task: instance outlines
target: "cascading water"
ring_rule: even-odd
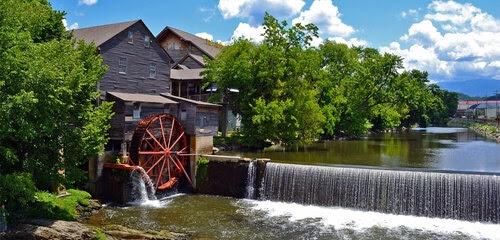
[[[133,170],[130,174],[131,174],[132,184],[132,191],[131,195],[133,199],[132,201],[141,203],[142,202],[146,202],[149,200],[156,200],[155,191],[155,187],[153,183],[143,168],[139,167]]]
[[[474,221],[500,222],[500,176],[483,174],[448,173],[399,170],[388,170],[361,168],[327,167],[272,163],[267,163],[260,194],[262,199],[326,206],[336,206],[397,214],[460,219]]]
[[[249,164],[248,168],[247,179],[246,184],[247,182],[246,189],[245,198],[250,199],[254,199],[255,197],[255,192],[257,172],[257,162],[255,161],[251,161]]]

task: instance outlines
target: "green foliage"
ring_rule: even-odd
[[[107,141],[108,121],[111,115],[111,104],[107,103],[96,105],[99,95],[96,86],[106,69],[94,46],[72,40],[62,24],[63,13],[52,10],[47,0],[6,0],[0,2],[0,86],[0,174],[22,171],[32,173],[37,186],[43,189],[53,189],[60,184],[75,185],[82,181],[85,176],[78,167],[83,163],[103,150],[104,145]],[[64,168],[64,175],[58,172]]]
[[[0,206],[4,205],[8,213],[12,213],[17,212],[22,209],[29,207],[35,201],[34,195],[36,191],[36,188],[32,179],[31,175],[27,173],[16,173],[12,174],[0,175]]]
[[[427,73],[415,70],[405,71],[402,65],[402,57],[381,52],[372,48],[351,47],[328,40],[317,48],[310,47],[309,43],[317,34],[318,29],[313,25],[296,25],[288,27],[286,21],[280,22],[266,13],[263,25],[265,29],[264,39],[259,45],[241,38],[223,49],[216,59],[209,61],[204,76],[205,85],[215,84],[219,87],[216,100],[230,103],[232,109],[242,117],[243,128],[241,132],[246,143],[251,146],[262,147],[266,143],[290,144],[311,142],[321,136],[327,138],[338,136],[360,136],[370,130],[375,131],[410,126],[414,124],[426,125],[430,123],[440,124],[455,113],[456,107],[456,95],[442,90],[435,85],[429,85]],[[240,90],[240,94],[233,94],[228,91],[232,87]]]
[[[93,239],[96,240],[106,240],[107,238],[105,233],[100,229],[96,229],[95,231],[95,235]]]
[[[206,157],[200,156],[199,156],[196,163],[196,182],[198,186],[201,186],[205,180],[207,175],[209,161]]]
[[[37,192],[35,195],[35,199],[33,206],[27,209],[26,212],[27,215],[34,218],[42,218],[58,220],[67,220],[69,221],[76,220],[79,214],[78,209],[80,206],[85,207],[89,206],[89,201],[91,197],[89,193],[82,191],[72,189],[68,190],[69,195],[60,197],[48,192]]]
[[[322,131],[321,125],[324,118],[321,113],[313,114],[319,110],[319,106],[316,100],[317,90],[312,83],[316,75],[317,66],[320,62],[319,54],[310,49],[309,43],[313,37],[317,36],[317,29],[313,24],[304,26],[299,24],[289,27],[286,22],[279,22],[267,13],[264,19],[265,39],[262,43],[258,45],[244,39],[239,39],[232,45],[223,49],[220,55],[214,60],[208,62],[208,67],[204,74],[207,85],[212,84],[217,85],[219,90],[217,94],[218,100],[231,103],[233,111],[241,115],[243,126],[242,133],[246,144],[254,146],[261,146],[267,142],[290,144],[311,141],[317,138]],[[242,94],[233,95],[229,92],[229,88],[238,88]]]

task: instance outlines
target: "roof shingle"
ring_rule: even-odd
[[[210,57],[214,58],[217,56],[221,49],[217,44],[209,40],[202,38],[199,37],[190,33],[171,27],[168,26],[158,34],[157,38],[161,43],[161,39],[166,32],[171,31],[180,37],[184,40],[190,42]]]
[[[92,42],[99,46],[134,24],[142,20],[136,20],[132,21],[124,22],[91,27],[87,28],[76,29],[72,31],[74,37],[79,40],[83,40],[86,42]]]

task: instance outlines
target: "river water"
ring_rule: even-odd
[[[374,134],[361,140],[331,141],[313,144],[296,150],[268,149],[258,152],[224,152],[220,154],[237,155],[246,157],[269,158],[274,162],[321,165],[356,165],[395,168],[419,168],[445,170],[483,172],[500,172],[500,145],[493,141],[488,140],[464,128],[435,128],[418,128],[404,133],[394,133]]]
[[[337,207],[329,207],[280,202],[229,198],[215,196],[178,194],[165,198],[125,207],[107,206],[88,220],[89,224],[100,226],[111,224],[119,224],[129,227],[144,230],[167,230],[189,234],[195,239],[500,239],[500,224],[483,223],[458,220],[388,214]],[[297,151],[264,151],[255,153],[230,153],[251,157],[267,157],[279,162],[321,165],[336,165],[340,164],[378,166],[389,168],[418,168],[483,172],[500,172],[500,146],[464,129],[437,128],[417,129],[407,133],[374,135],[362,140],[319,143]]]

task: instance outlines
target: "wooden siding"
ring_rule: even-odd
[[[182,40],[176,35],[170,32],[169,32],[167,36],[163,38],[163,39],[160,43],[161,47],[163,47],[169,55],[176,63],[178,62],[188,54],[191,53],[202,56],[208,56],[205,54],[199,49],[195,46],[188,42]],[[173,43],[178,44],[179,48],[177,49],[169,49],[169,45]]]
[[[219,123],[219,110],[218,108],[197,106],[197,109],[195,127],[195,135],[198,136],[212,136],[216,135],[218,129]]]
[[[187,102],[180,102],[177,104],[164,104],[140,103],[141,106],[140,117],[142,119],[153,114],[164,113],[170,114],[177,118],[181,123],[185,130],[187,135],[192,136],[214,136],[217,132],[219,121],[219,107],[201,106]],[[115,102],[113,109],[114,115],[111,120],[110,139],[124,141],[130,141],[139,119],[133,119],[133,114],[134,106],[132,102],[125,102],[111,96],[107,100]]]
[[[155,38],[140,21],[114,37],[100,47],[100,52],[105,64],[109,66],[109,70],[103,77],[100,83],[99,88],[103,94],[107,91],[111,91],[131,93],[157,94],[171,91],[170,73],[171,61],[159,44],[154,40]],[[119,59],[124,57],[127,58],[127,73],[123,74],[119,73]],[[156,64],[156,78],[149,78],[149,68],[152,63]],[[145,47],[144,38],[147,34],[151,40],[151,47]],[[127,37],[130,30],[134,33],[133,44],[129,43]]]
[[[183,61],[179,62],[179,63],[184,65],[191,69],[195,69],[204,68],[204,66],[197,61],[192,58],[188,56]]]

